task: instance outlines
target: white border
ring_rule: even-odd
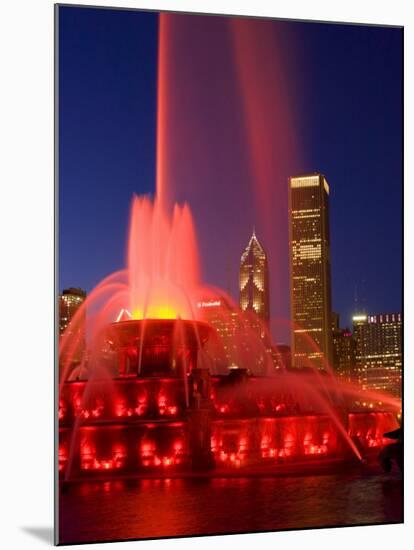
[[[2,528],[0,538],[3,547],[24,549],[45,546],[45,541],[27,532],[27,528],[43,529],[52,526],[53,446],[53,89],[53,2],[49,0],[21,0],[2,4],[0,15],[0,152],[0,181],[1,289],[0,312],[1,356],[0,408],[1,417],[0,448],[2,483],[0,488]],[[410,12],[410,3],[403,0],[367,2],[351,0],[345,2],[295,0],[279,3],[263,0],[198,0],[118,1],[80,2],[76,4],[85,4],[254,15],[320,20],[405,25],[405,67],[406,127],[405,182],[413,181],[412,159],[407,152],[414,151],[412,135],[413,121],[413,18]],[[276,544],[285,549],[308,547],[345,549],[373,546],[379,550],[397,544],[405,548],[404,540],[414,539],[413,503],[410,491],[406,490],[406,525],[322,530],[128,543],[143,548],[193,548],[205,549],[233,544],[246,548],[254,543],[270,549]],[[414,388],[413,369],[407,359],[414,356],[411,342],[413,299],[408,282],[414,280],[412,258],[408,243],[414,242],[412,215],[413,187],[407,183],[405,190],[405,350],[406,360],[405,389]],[[406,436],[412,435],[411,399],[406,390]],[[413,464],[413,443],[408,436],[406,464]],[[410,466],[406,471],[406,488],[414,487]]]

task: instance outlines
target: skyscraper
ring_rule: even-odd
[[[372,390],[385,391],[397,397],[401,396],[402,364],[402,315],[398,312],[389,314],[367,315],[354,315],[353,320],[353,328],[356,345],[356,374],[361,385],[364,390]]]
[[[263,375],[271,373],[275,367],[270,347],[264,344],[268,341],[259,331],[261,325],[255,312],[252,317],[243,314],[223,296],[219,298],[209,299],[198,302],[197,306],[199,310],[198,315],[215,329],[215,333],[211,335],[204,348],[211,361],[210,369],[216,374],[227,374],[229,369],[239,368],[246,369],[256,375]]]
[[[240,351],[237,341],[237,336],[240,331],[241,327],[240,321],[236,311],[233,310],[223,297],[219,299],[208,299],[198,302],[197,306],[202,319],[210,324],[215,330],[217,334],[217,338],[211,337],[205,347],[207,351],[211,356],[214,362],[214,371],[221,374],[226,373],[228,368],[240,366],[238,355]]]
[[[269,322],[269,294],[268,271],[268,262],[266,254],[262,246],[257,238],[254,229],[248,244],[243,252],[241,257],[239,277],[240,305],[241,310],[245,312],[253,312],[252,319],[256,316],[267,326]]]
[[[63,291],[59,298],[59,331],[60,337],[67,330],[72,331],[77,337],[77,345],[72,358],[73,361],[80,361],[84,353],[86,346],[86,337],[85,333],[86,315],[84,311],[81,317],[74,327],[70,327],[70,323],[76,313],[86,298],[86,292],[79,288],[70,288]],[[65,357],[61,357],[61,361],[65,361]]]
[[[331,365],[332,359],[331,291],[329,221],[329,187],[324,175],[318,173],[289,178],[289,238],[291,301],[292,338],[291,347],[293,367],[312,366],[323,369],[325,358]]]
[[[59,331],[62,335],[68,326],[71,320],[80,306],[84,301],[86,297],[86,292],[79,288],[71,288],[63,290],[63,291],[59,298]]]
[[[348,328],[342,329],[339,325],[339,314],[332,312],[332,319],[333,343],[333,353],[332,366],[337,376],[344,381],[349,382],[353,378],[355,367],[355,342],[352,333]]]

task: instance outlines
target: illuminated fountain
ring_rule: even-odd
[[[109,276],[96,286],[79,309],[61,338],[59,353],[59,471],[64,480],[95,476],[163,476],[200,474],[200,470],[221,475],[284,471],[288,467],[302,469],[304,463],[319,469],[321,464],[359,460],[384,445],[382,434],[398,426],[395,416],[401,406],[401,401],[374,393],[366,399],[384,403],[384,411],[359,411],[352,408],[361,390],[354,384],[339,384],[327,364],[325,373],[315,370],[294,371],[284,368],[282,360],[275,369],[270,336],[262,325],[266,338],[259,337],[250,320],[223,290],[202,285],[195,228],[189,206],[173,204],[170,195],[184,178],[174,176],[174,170],[207,165],[204,158],[197,157],[199,139],[187,139],[184,147],[177,134],[200,130],[196,125],[179,124],[185,118],[173,105],[188,105],[179,92],[188,92],[189,86],[175,85],[173,91],[167,88],[176,72],[170,63],[174,50],[170,40],[183,34],[172,27],[185,19],[174,19],[174,15],[162,14],[160,18],[157,114],[157,177],[155,198],[134,197],[132,203],[126,268]],[[229,357],[222,350],[228,347],[200,304],[215,305],[219,319],[236,327],[230,346],[235,353]],[[250,84],[246,85],[246,126],[254,136],[252,123],[260,117],[257,112],[263,103]],[[273,157],[274,147],[270,138],[251,144],[252,166],[267,166],[263,154]],[[256,207],[270,206],[267,182],[274,181],[272,174],[263,169],[254,174],[263,196]],[[245,28],[233,29],[238,60],[246,57],[240,49],[246,43]],[[238,71],[241,84],[251,72],[239,64]],[[183,149],[193,163],[175,162],[182,157]],[[268,136],[287,135],[269,128]],[[274,104],[273,88],[265,99]],[[251,65],[255,71],[256,60],[264,56],[252,56]],[[266,113],[261,126],[266,127],[270,119]],[[201,113],[198,102],[194,102],[194,113]],[[193,199],[195,184],[188,192]],[[268,142],[269,152],[260,145]],[[218,369],[219,357],[225,368]],[[87,349],[82,356],[86,334]]]
[[[385,396],[375,396],[388,404],[388,412],[350,412],[349,407],[358,392],[354,385],[339,385],[331,373],[310,370],[305,372],[275,368],[264,341],[252,336],[249,320],[222,291],[200,285],[195,234],[189,207],[175,207],[171,216],[167,215],[161,201],[135,197],[132,202],[127,270],[112,275],[95,288],[75,315],[61,340],[60,351],[59,418],[59,468],[64,480],[86,476],[186,475],[199,470],[220,472],[273,471],[298,463],[319,464],[321,459],[334,461],[356,459],[383,445],[382,434],[398,425],[392,411],[398,408],[399,402]],[[239,365],[219,374],[215,367],[214,355],[217,346],[207,344],[221,342],[217,331],[203,319],[203,309],[198,306],[206,296],[213,304],[222,304],[224,318],[236,316],[244,344],[239,341]],[[254,356],[257,352],[268,357],[265,371],[255,372]],[[79,347],[83,341],[81,323],[86,322],[88,350],[79,362]]]

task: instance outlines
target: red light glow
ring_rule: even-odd
[[[59,401],[58,416],[59,420],[63,420],[66,415],[67,411],[67,407],[65,402],[63,399],[59,399]]]
[[[161,416],[172,416],[176,415],[178,411],[178,407],[173,403],[171,401],[167,394],[163,389],[158,395],[157,403],[158,407],[158,411]]]
[[[168,214],[162,199],[161,173],[156,178],[160,186],[159,193],[152,203],[149,198],[135,196],[132,202],[128,248],[129,306],[133,319],[192,319],[192,311],[197,301],[197,293],[200,286],[199,265],[194,227],[190,209],[186,204],[182,207],[175,205],[172,215]],[[157,169],[161,170],[160,164]]]

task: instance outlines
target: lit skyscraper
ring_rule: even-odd
[[[227,374],[229,369],[244,368],[257,375],[266,375],[275,368],[270,346],[265,346],[266,340],[259,331],[261,325],[257,320],[257,315],[253,312],[253,319],[244,316],[223,297],[219,299],[209,299],[198,302],[199,314],[203,320],[209,323],[215,330],[215,334],[210,336],[204,348],[211,361],[210,369],[217,374]]]
[[[70,322],[73,317],[80,306],[84,301],[86,297],[86,292],[79,288],[71,288],[63,290],[63,291],[59,298],[59,330],[60,334],[63,334]]]
[[[262,246],[258,240],[254,231],[241,257],[239,280],[240,302],[240,307],[242,311],[255,313],[259,319],[267,325],[269,322],[269,294],[268,271],[268,262],[266,254]]]
[[[355,366],[355,342],[352,333],[348,328],[342,329],[339,325],[339,315],[333,312],[332,317],[333,345],[333,354],[332,365],[335,372],[338,377],[347,382],[351,381],[354,374]]]
[[[219,299],[208,299],[198,302],[197,306],[204,321],[208,322],[217,332],[217,338],[211,337],[205,347],[213,359],[214,363],[214,370],[218,373],[226,373],[228,368],[240,366],[239,354],[240,350],[238,343],[237,336],[240,332],[242,328],[238,314],[226,302],[223,298]]]
[[[332,364],[331,284],[330,267],[329,212],[329,186],[324,176],[320,174],[312,174],[289,178],[289,242],[290,264],[292,337],[291,347],[293,367],[313,366],[324,369],[324,359]],[[316,343],[317,348],[310,342],[309,337]]]
[[[78,343],[73,358],[74,361],[79,361],[82,357],[84,353],[86,345],[85,329],[86,319],[85,311],[81,316],[75,328],[71,328],[70,323],[75,314],[86,298],[86,292],[79,288],[70,288],[63,291],[59,298],[59,334],[62,335],[67,330],[76,332],[78,336]]]
[[[353,317],[353,325],[354,339],[356,343],[356,375],[361,385],[364,390],[372,390],[385,391],[397,397],[401,396],[402,364],[402,316],[398,312],[389,314],[369,315],[357,315]]]

